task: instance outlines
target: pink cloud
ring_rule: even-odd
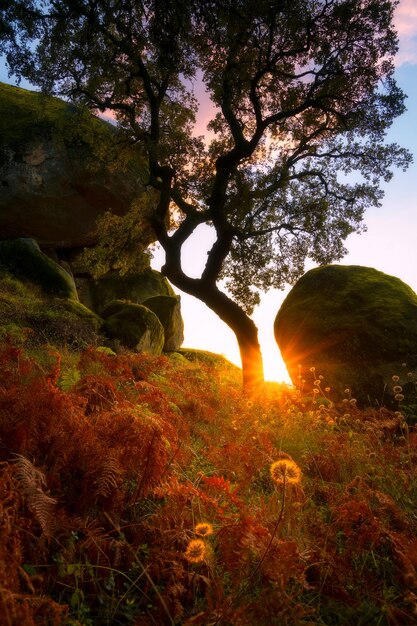
[[[416,0],[401,0],[395,12],[394,23],[396,29],[399,37],[399,51],[397,57],[397,66],[406,63],[417,63],[417,5]]]

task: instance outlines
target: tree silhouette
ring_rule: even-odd
[[[346,253],[343,243],[350,233],[361,231],[364,209],[381,201],[380,181],[391,179],[393,166],[407,167],[411,156],[402,148],[384,143],[385,132],[395,118],[404,111],[404,96],[393,77],[397,38],[391,23],[396,2],[390,0],[13,0],[1,4],[1,47],[13,72],[49,92],[54,92],[97,111],[113,111],[127,138],[144,146],[149,166],[148,186],[158,192],[150,220],[167,258],[161,271],[180,289],[204,301],[234,332],[240,347],[244,384],[251,385],[262,378],[262,361],[256,327],[249,315],[259,300],[259,291],[293,282],[303,273],[307,257],[320,264],[339,259]],[[200,224],[209,224],[216,234],[200,278],[189,277],[181,263],[181,248]],[[209,124],[210,138],[196,137],[193,131],[199,104],[194,92],[194,85],[203,85],[216,110]]]

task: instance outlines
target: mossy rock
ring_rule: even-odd
[[[293,383],[300,385],[299,375],[308,382],[314,377],[309,368],[315,367],[315,376],[321,373],[324,377],[323,386],[331,386],[331,398],[338,400],[344,397],[344,389],[349,388],[362,405],[386,404],[394,407],[392,375],[400,376],[399,384],[413,392],[407,382],[407,373],[417,367],[417,295],[401,280],[372,268],[356,266],[328,265],[309,271],[297,282],[284,301],[276,317],[274,326],[275,336]],[[300,374],[299,363],[302,367]]]
[[[99,332],[103,322],[100,318],[77,301],[64,298],[50,297],[37,285],[32,282],[20,280],[15,276],[9,273],[4,267],[0,267],[0,341],[8,337],[17,343],[25,343],[32,346],[38,346],[46,344],[55,345],[58,349],[63,347],[73,350],[83,349],[90,345],[96,345],[100,338]]]
[[[36,239],[40,245],[66,249],[95,244],[98,240],[96,220],[107,211],[123,216],[130,210],[132,202],[140,198],[144,191],[144,182],[148,176],[147,166],[140,146],[132,144],[112,125],[94,116],[86,109],[40,93],[0,83],[0,186],[2,190],[0,198],[0,230],[4,238],[11,239],[24,236]],[[144,245],[156,240],[153,232],[148,228],[144,234]]]
[[[156,355],[160,355],[162,351],[164,343],[164,330],[158,318],[154,313],[144,306],[138,304],[122,302],[119,302],[112,305],[111,314],[106,317],[103,327],[103,332],[111,339],[116,339],[124,346],[130,349],[140,352],[145,352]]]
[[[13,240],[8,240],[0,241],[0,264],[7,269],[18,278],[30,281],[40,286],[45,293],[75,300],[79,300],[73,277],[59,265],[43,253],[41,251],[37,243],[33,239],[25,238],[21,238]]]
[[[184,325],[181,312],[180,296],[157,295],[144,301],[143,305],[153,311],[160,321],[164,329],[164,335],[165,339],[163,349],[164,352],[173,352],[179,349],[183,342],[184,338]]]
[[[83,288],[80,294],[81,300],[91,307],[97,314],[101,315],[108,305],[116,300],[123,300],[138,304],[142,304],[147,300],[153,297],[162,295],[166,296],[177,297],[168,280],[159,272],[148,267],[146,270],[140,273],[132,273],[122,276],[116,273],[109,274],[97,279],[88,279],[88,285],[84,284]]]

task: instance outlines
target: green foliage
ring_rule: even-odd
[[[152,237],[152,232],[149,217],[157,201],[155,193],[145,192],[139,199],[132,203],[132,208],[122,217],[107,211],[97,222],[99,240],[98,244],[91,248],[85,248],[77,262],[85,267],[87,271],[97,279],[112,270],[116,270],[122,276],[130,272],[140,273],[149,267],[150,253],[147,247]]]

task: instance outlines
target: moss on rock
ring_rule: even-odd
[[[141,352],[146,352],[156,355],[160,355],[162,351],[164,343],[164,330],[158,318],[154,313],[144,306],[137,304],[120,301],[111,306],[111,315],[107,316],[103,326],[103,330],[110,339],[115,339],[119,341],[128,348]]]
[[[77,292],[74,281],[71,275],[46,255],[42,253],[37,243],[33,239],[25,238],[18,238],[20,239],[0,241],[0,264],[6,268],[13,274],[19,278],[28,280],[40,286],[45,293],[51,294],[75,300],[78,300]]]
[[[77,301],[47,296],[43,290],[37,285],[28,281],[24,281],[9,273],[4,267],[0,267],[0,341],[8,337],[19,343],[27,343],[34,346],[38,346],[46,344],[77,350],[96,344],[99,340],[99,331],[103,321],[97,316]]]
[[[91,114],[85,107],[75,106],[50,96],[0,83],[0,184],[2,191],[0,198],[0,230],[4,238],[11,239],[24,236],[33,237],[43,246],[69,249],[98,243],[97,219],[107,211],[120,216],[128,214],[134,201],[143,205],[144,219],[150,208],[140,201],[144,193],[144,181],[149,177],[146,162],[141,145],[134,144],[115,127]],[[143,232],[143,245],[147,245],[156,239],[151,228]]]
[[[274,326],[275,336],[293,383],[299,384],[299,363],[303,366],[302,375],[304,379],[310,367],[315,367],[316,374],[321,373],[325,378],[325,384],[333,388],[331,397],[340,399],[346,386],[351,388],[355,397],[364,404],[373,404],[388,400],[392,389],[392,375],[400,375],[402,370],[405,384],[405,373],[401,363],[407,363],[407,372],[417,366],[417,296],[410,287],[397,278],[369,267],[330,265],[310,270],[299,280],[284,301],[277,315]]]
[[[136,304],[141,304],[150,298],[161,295],[173,297],[177,296],[166,278],[159,272],[148,267],[144,272],[121,276],[115,273],[106,275],[100,278],[89,280],[89,284],[88,289],[84,288],[84,295],[82,297],[91,302],[94,309],[100,316],[108,305],[116,300],[122,300],[129,301]]]
[[[172,296],[158,295],[143,301],[143,305],[153,311],[160,321],[164,329],[164,334],[165,338],[163,352],[169,352],[178,350],[182,344],[184,339],[184,325],[181,313],[180,296]]]

